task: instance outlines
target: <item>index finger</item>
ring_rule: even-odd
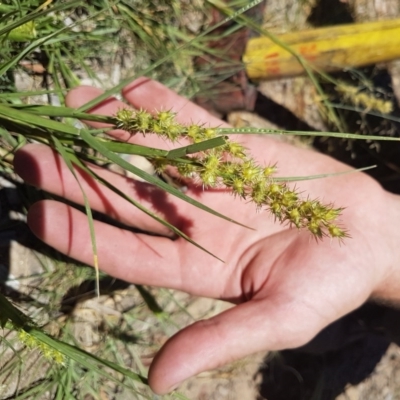
[[[176,121],[185,125],[189,125],[193,123],[206,126],[221,127],[227,127],[228,125],[219,119],[213,116],[205,110],[161,84],[148,78],[142,77],[134,81],[125,88],[122,93],[125,98],[134,108],[144,110],[151,113],[163,110],[169,110],[176,113]],[[112,136],[120,140],[133,142],[137,144],[164,149],[168,150],[177,146],[160,138],[155,135],[149,134],[145,136],[141,134],[133,135],[126,131],[119,129],[115,129],[108,132]],[[101,89],[88,86],[81,86],[70,91],[66,98],[66,103],[68,107],[78,108],[103,93]],[[91,109],[90,112],[102,115],[114,115],[120,110],[124,108],[128,108],[127,104],[115,98],[109,98]],[[87,125],[97,128],[109,127],[110,125],[95,122],[87,121]],[[178,146],[184,145],[185,140],[181,140]]]

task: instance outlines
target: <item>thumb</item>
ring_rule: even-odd
[[[296,306],[279,307],[266,298],[261,300],[253,300],[239,305],[207,320],[199,321],[185,328],[169,339],[156,356],[150,368],[149,375],[149,383],[152,390],[158,394],[165,394],[173,390],[183,381],[204,371],[214,369],[249,355],[262,351],[298,347],[308,342],[318,330],[309,318],[303,333],[299,326],[303,317],[297,314]]]

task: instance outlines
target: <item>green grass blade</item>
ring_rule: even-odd
[[[218,137],[207,140],[197,143],[182,147],[174,149],[170,151],[166,154],[166,159],[174,159],[186,156],[186,155],[195,153],[208,150],[226,144],[226,139],[222,136],[218,136]]]
[[[333,137],[347,139],[373,140],[386,141],[400,141],[399,137],[378,136],[372,135],[364,135],[347,133],[335,132],[328,132],[306,131],[294,131],[274,129],[256,128],[246,127],[244,128],[218,128],[218,133],[229,134],[258,134],[281,135],[287,135],[310,136],[314,136]]]
[[[135,285],[136,288],[140,294],[143,300],[151,312],[155,314],[157,316],[161,316],[165,314],[164,310],[162,308],[158,303],[157,300],[144,286],[140,285]]]
[[[193,144],[169,151],[160,149],[152,148],[145,146],[124,142],[109,140],[102,140],[101,143],[110,151],[118,153],[139,155],[150,159],[153,158],[164,158],[185,163],[194,163],[193,159],[184,156],[203,151],[224,145],[226,142],[225,138],[221,136],[221,137],[210,139],[199,143]],[[84,146],[87,146],[86,142]]]
[[[35,126],[49,130],[54,132],[63,133],[71,135],[79,135],[79,129],[64,123],[54,120],[23,111],[17,110],[12,107],[10,107],[0,104],[0,120],[3,119],[7,121],[10,121],[16,124],[20,124],[24,126]]]
[[[50,391],[53,386],[56,385],[56,382],[42,381],[37,383],[32,387],[26,388],[28,389],[18,390],[18,392],[12,398],[14,400],[19,400],[30,399],[32,400],[37,398],[39,398],[35,396],[37,395],[41,396],[44,393]]]
[[[113,124],[115,123],[115,118],[108,116],[93,114],[84,113],[72,108],[61,106],[39,105],[35,105],[17,104],[8,107],[17,110],[21,110],[25,112],[30,114],[44,116],[62,118],[62,117],[69,118],[73,118],[82,120],[93,121],[104,123]]]
[[[4,328],[9,319],[13,324],[18,327],[22,327],[31,320],[26,316],[17,308],[0,292],[0,311],[1,309],[0,318],[0,328]]]
[[[133,372],[111,361],[106,360],[89,353],[77,347],[51,337],[39,329],[32,327],[26,327],[24,330],[41,342],[49,346],[69,358],[77,362],[88,369],[93,370],[112,381],[120,383],[117,379],[101,369],[97,365],[102,365],[122,374],[126,377],[136,381],[147,385],[147,378]]]
[[[51,119],[42,116],[76,118],[106,123],[113,121],[108,117],[81,113],[67,107],[43,106],[23,106],[11,107],[0,104],[0,119],[6,126],[8,121],[13,124],[9,131],[19,131],[16,126],[24,127],[32,130],[31,134],[27,131],[26,135],[31,137],[36,135],[49,139],[51,134],[64,135],[61,141],[65,143],[69,143],[86,147],[88,145],[83,141],[70,136],[77,136],[79,133],[79,128]],[[184,162],[191,162],[187,159],[178,160],[183,156],[223,145],[225,141],[223,137],[217,137],[197,144],[193,144],[169,151],[162,150],[134,144],[104,139],[102,143],[108,150],[120,153],[140,155],[148,158],[163,157]],[[35,126],[44,129],[39,131],[35,130]],[[103,128],[100,132],[104,132]]]
[[[339,176],[353,173],[362,172],[373,169],[377,167],[377,165],[371,165],[373,166],[362,167],[364,168],[353,169],[341,172],[335,173],[330,173],[314,175],[305,176],[289,177],[274,177],[274,181],[278,181],[277,182],[281,181],[286,182],[295,181],[299,181],[312,180],[326,178]]]
[[[85,211],[88,219],[92,248],[94,262],[94,266],[96,273],[96,292],[98,296],[100,296],[99,281],[98,253],[97,248],[93,217],[91,208],[89,200],[85,192],[75,171],[75,169],[69,157],[69,154],[65,150],[63,146],[56,137],[52,137],[55,147],[61,156],[77,182],[83,195]]]
[[[9,100],[19,100],[22,98],[20,97],[28,98],[28,97],[44,95],[49,94],[55,94],[60,93],[56,90],[46,90],[42,89],[44,90],[27,91],[19,92],[13,92],[15,93],[8,92],[0,93],[0,99]],[[22,107],[27,105],[19,104],[13,104],[12,107]]]
[[[124,142],[108,140],[105,140],[100,143],[110,151],[118,153],[139,155],[148,158],[163,157],[167,158],[168,151],[159,149],[151,148],[145,146]]]

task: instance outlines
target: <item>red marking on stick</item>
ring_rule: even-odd
[[[265,55],[265,57],[263,58],[267,59],[276,58],[280,55],[278,54],[280,53],[277,52],[273,53]]]
[[[302,56],[308,60],[311,61],[315,60],[317,57],[317,44],[315,43],[311,43],[309,44],[302,45],[299,47],[299,51]]]
[[[277,75],[280,74],[281,70],[279,59],[275,59],[277,58],[274,59],[265,61],[265,66],[267,74],[273,75]],[[276,54],[279,55],[279,53],[273,53],[272,55]]]
[[[277,66],[270,66],[266,68],[266,70],[267,74],[272,75],[276,75],[280,74],[281,70],[279,65],[275,65]]]

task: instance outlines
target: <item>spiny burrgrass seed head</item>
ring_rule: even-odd
[[[264,177],[268,178],[269,177],[275,173],[277,169],[275,165],[271,166],[268,166],[263,168],[262,172],[263,172]]]
[[[297,228],[300,228],[301,226],[301,215],[298,209],[296,208],[294,208],[290,210],[289,209],[288,214],[290,222],[294,224]]]
[[[282,199],[281,200],[284,207],[290,208],[295,206],[298,200],[298,196],[296,192],[290,190],[286,190],[282,195]]]
[[[279,199],[282,192],[284,189],[284,185],[275,183],[273,182],[268,185],[268,192],[269,196],[273,199]]]
[[[203,136],[205,140],[211,139],[216,137],[217,135],[217,130],[214,128],[204,128],[202,131]]]
[[[317,219],[313,218],[308,222],[307,227],[312,234],[317,238],[322,238],[323,236],[321,221]]]
[[[238,170],[238,165],[239,164],[228,161],[229,162],[221,162],[220,165],[220,170],[222,177],[223,175],[224,180],[227,179],[227,180],[231,179],[235,176],[237,176],[239,169]]]
[[[32,335],[27,332],[23,329],[18,329],[18,338],[27,348],[32,349],[36,349],[40,351],[46,359],[51,360],[61,365],[65,365],[65,358],[63,354],[54,348],[41,341]]]
[[[166,131],[166,138],[173,142],[177,140],[181,135],[184,128],[181,124],[175,123],[174,123],[170,125]]]
[[[333,221],[337,219],[343,209],[340,208],[336,209],[332,208],[328,208],[325,213],[324,215],[324,219],[327,221]]]
[[[258,165],[257,166],[253,160],[247,160],[241,164],[241,176],[243,180],[245,183],[250,185],[254,184],[260,180],[261,178],[261,169]]]
[[[233,191],[234,195],[238,195],[240,197],[245,198],[246,196],[245,189],[245,185],[242,179],[238,178],[234,178],[232,181],[231,187]]]
[[[201,140],[201,133],[202,127],[198,126],[200,125],[193,124],[189,126],[188,126],[186,131],[186,135],[194,142],[197,142],[200,138]]]
[[[329,224],[327,228],[328,228],[329,234],[332,238],[337,238],[342,239],[346,237],[349,237],[348,233],[345,230],[338,226],[334,224]]]
[[[245,148],[241,144],[236,142],[228,141],[224,147],[224,151],[228,154],[235,158],[245,159],[246,155]]]
[[[250,195],[253,201],[257,206],[258,207],[260,207],[266,203],[267,195],[267,187],[265,183],[266,182],[260,181],[252,185],[251,191]]]
[[[205,170],[200,173],[200,178],[204,187],[216,187],[218,182],[218,178],[217,174],[213,171],[209,171]]]
[[[211,154],[207,156],[206,156],[204,160],[203,159],[203,164],[206,171],[211,172],[217,172],[220,166],[220,157],[217,157],[219,156],[215,154]]]
[[[307,215],[312,213],[314,206],[316,202],[314,201],[306,200],[308,201],[303,201],[301,205],[300,204],[299,209],[302,214],[303,215]]]
[[[170,111],[159,111],[155,117],[162,126],[168,127],[172,124],[175,123],[175,119],[176,113],[174,113]]]
[[[164,158],[155,158],[151,160],[151,161],[156,172],[161,174],[162,173],[165,171],[169,164],[168,162],[169,161]]]
[[[151,122],[151,126],[150,131],[159,136],[164,136],[165,131],[161,124],[156,120],[152,120]],[[145,133],[147,132],[143,132],[141,133]]]
[[[184,163],[179,163],[177,166],[178,171],[181,176],[188,178],[194,178],[196,173],[199,172],[199,167],[194,164]]]
[[[149,131],[152,125],[152,115],[144,110],[140,110],[136,112],[135,117],[137,129],[140,132],[145,133]]]
[[[243,144],[228,140],[224,145],[213,149],[206,150],[189,159],[194,162],[183,163],[160,157],[151,160],[157,172],[164,172],[168,165],[174,165],[182,176],[196,179],[206,188],[210,187],[214,188],[224,186],[230,188],[233,194],[244,199],[249,199],[259,208],[266,207],[280,223],[286,222],[299,228],[306,228],[317,238],[328,236],[342,239],[348,236],[347,232],[335,223],[343,209],[335,208],[331,205],[324,205],[317,200],[300,200],[299,195],[296,191],[289,188],[286,184],[274,181],[272,176],[276,171],[276,165],[261,167],[247,153]],[[118,111],[115,116],[116,126],[133,134],[139,132],[144,134],[152,133],[171,141],[175,141],[182,137],[188,139],[193,143],[197,143],[214,138],[218,135],[218,129],[193,123],[185,126],[176,121],[176,113],[169,110],[162,110],[153,115],[143,110],[136,111],[126,108]]]
[[[278,220],[280,220],[282,216],[282,206],[280,202],[278,201],[272,201],[269,206],[270,206],[270,210]]]
[[[135,118],[135,113],[133,110],[126,108],[122,108],[124,109],[121,109],[116,113],[115,117],[117,121],[116,126],[117,128],[125,130],[131,133],[134,133],[131,131],[135,130],[136,123]]]
[[[362,106],[369,110],[376,110],[383,114],[390,114],[393,110],[393,103],[389,100],[378,98],[375,94],[366,92],[361,90],[361,88],[343,83],[336,86],[336,90],[342,93],[345,97],[351,101],[357,106]]]
[[[175,118],[176,114],[171,111],[160,111],[154,118],[152,126],[155,128],[154,133],[159,133],[157,134],[162,135],[167,139],[173,142],[177,140],[181,135],[183,130],[183,126],[176,122]]]

